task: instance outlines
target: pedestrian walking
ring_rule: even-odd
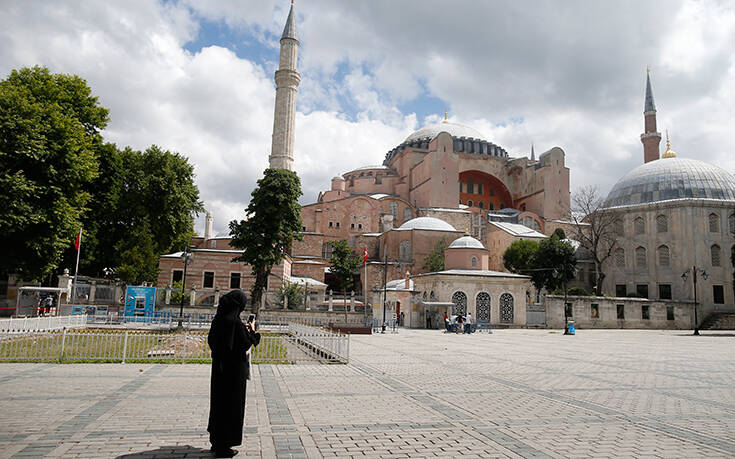
[[[472,333],[472,316],[470,312],[468,312],[466,317],[465,320],[465,333]]]
[[[260,340],[260,335],[255,329],[255,320],[243,323],[240,316],[246,305],[246,296],[241,290],[234,290],[221,298],[208,335],[208,343],[212,351],[212,362],[210,392],[210,407],[208,427],[212,449],[216,457],[231,457],[239,453],[232,446],[242,445],[242,440],[246,395],[246,384],[251,375],[249,352],[251,346],[257,346]]]

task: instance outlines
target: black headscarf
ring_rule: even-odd
[[[240,290],[234,290],[220,298],[218,308],[210,329],[210,335],[215,338],[211,344],[214,351],[228,354],[234,351],[234,338],[237,325],[242,323],[240,316],[246,305],[247,298],[244,292]]]

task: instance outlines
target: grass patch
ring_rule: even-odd
[[[0,341],[0,362],[90,363],[168,363],[211,363],[211,355],[207,342],[207,332],[166,331],[153,333],[119,330],[84,329],[67,331],[65,335],[61,332],[49,332],[13,337]],[[252,350],[251,359],[253,364],[264,363],[289,364],[287,348],[280,335],[263,332],[260,345]]]

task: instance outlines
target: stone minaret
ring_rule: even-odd
[[[295,107],[297,88],[300,82],[300,75],[297,71],[298,48],[299,44],[297,37],[292,1],[291,7],[281,39],[280,58],[279,67],[275,74],[276,90],[276,95],[271,155],[269,157],[269,167],[282,169],[293,170],[294,155],[293,151],[294,145]]]
[[[641,141],[644,147],[644,164],[659,159],[659,146],[661,139],[661,134],[657,132],[656,119],[656,112],[653,95],[651,87],[650,74],[650,70],[647,70],[647,76],[644,115],[645,125],[645,131],[641,136]]]
[[[205,224],[204,239],[207,240],[211,239],[213,236],[213,216],[211,212],[207,210],[206,215]]]

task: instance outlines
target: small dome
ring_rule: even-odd
[[[480,140],[487,140],[481,133],[473,128],[463,125],[444,121],[436,124],[426,126],[416,131],[407,137],[404,143],[409,143],[413,141],[422,139],[433,140],[440,132],[447,132],[453,137],[457,138],[462,137]]]
[[[344,181],[346,180],[342,177],[340,176],[336,176],[331,179],[334,180]]]
[[[476,239],[470,236],[464,236],[457,239],[450,244],[446,249],[479,249],[486,250],[482,243]]]
[[[398,229],[401,230],[428,230],[451,231],[456,231],[456,229],[446,222],[437,218],[429,217],[419,217],[410,220],[401,225]]]
[[[649,162],[635,168],[619,180],[607,196],[605,207],[625,206],[679,199],[713,199],[735,201],[735,176],[723,169],[705,162],[697,160],[672,157]]]

